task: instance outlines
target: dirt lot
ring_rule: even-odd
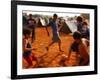
[[[70,45],[73,41],[73,39],[71,35],[69,34],[70,35],[66,34],[68,35],[64,34],[60,34],[60,36],[62,44],[62,48],[64,52],[59,52],[58,48],[58,44],[56,43],[50,47],[49,52],[48,50],[47,52],[45,47],[49,45],[48,44],[51,42],[52,36],[51,30],[52,29],[48,28],[50,35],[51,36],[48,36],[46,31],[45,28],[36,28],[35,32],[36,34],[36,39],[33,44],[32,43],[33,48],[37,49],[32,51],[33,55],[35,55],[36,59],[37,57],[38,63],[38,68],[39,66],[42,67],[57,67],[64,66],[64,64],[63,60],[67,61],[67,58]],[[72,57],[69,62],[71,64],[67,65],[65,66],[72,66],[72,65],[77,63],[76,61],[75,63],[74,55],[72,55]],[[24,69],[26,65],[27,67],[27,64],[24,60],[23,67]],[[67,64],[67,62],[64,63]]]

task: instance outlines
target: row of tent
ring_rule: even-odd
[[[71,33],[77,31],[77,27],[75,21],[76,20],[69,21],[61,19],[60,20],[64,21],[62,28],[59,30],[62,32],[67,33],[65,34]],[[41,17],[39,22],[41,25],[39,26],[47,26],[45,25],[49,24],[49,19],[48,22],[44,21],[46,20],[42,18]],[[58,19],[58,21],[59,21],[59,20]]]
[[[77,27],[75,21],[76,20],[69,21],[65,18],[60,18],[59,17],[58,22],[60,21],[60,22],[64,21],[62,28],[59,30],[62,32],[66,34],[67,34],[77,31]],[[45,18],[41,17],[38,17],[34,18],[38,27],[47,27],[47,26],[49,23],[51,19],[52,18]],[[25,22],[23,18],[23,20],[23,25]]]

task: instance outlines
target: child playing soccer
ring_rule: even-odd
[[[80,60],[79,63],[80,66],[88,65],[89,63],[89,51],[88,53],[89,41],[87,39],[83,39],[81,36],[81,33],[78,31],[76,31],[76,33],[75,31],[73,35],[74,41],[71,45],[69,53],[68,59],[70,59],[70,55],[74,53],[75,53],[77,58],[81,58],[78,60]],[[80,56],[81,57],[79,57],[79,56]]]
[[[56,22],[58,17],[56,13],[55,15],[54,13],[53,18],[50,22],[50,25],[52,29],[52,35],[53,33],[52,40],[52,41],[46,48],[48,52],[50,45],[51,47],[54,43],[58,43],[59,49],[60,52],[64,52],[63,51],[61,48],[61,40],[59,36],[58,28],[58,24]]]
[[[24,35],[23,40],[23,56],[26,61],[28,64],[27,68],[29,68],[35,66],[37,61],[35,56],[32,54],[32,50],[33,50],[30,36],[31,32],[29,31],[31,30],[25,29],[23,31],[23,37]]]

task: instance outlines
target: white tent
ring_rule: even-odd
[[[77,27],[75,21],[73,20],[71,21],[66,21],[66,22],[69,27],[71,31],[72,32],[73,32],[77,31]]]

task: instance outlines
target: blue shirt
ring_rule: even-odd
[[[82,30],[82,22],[78,22],[77,27],[77,29],[80,33]]]
[[[50,23],[50,25],[52,29],[53,35],[58,36],[58,29],[57,31],[58,27],[55,21],[52,20]]]

